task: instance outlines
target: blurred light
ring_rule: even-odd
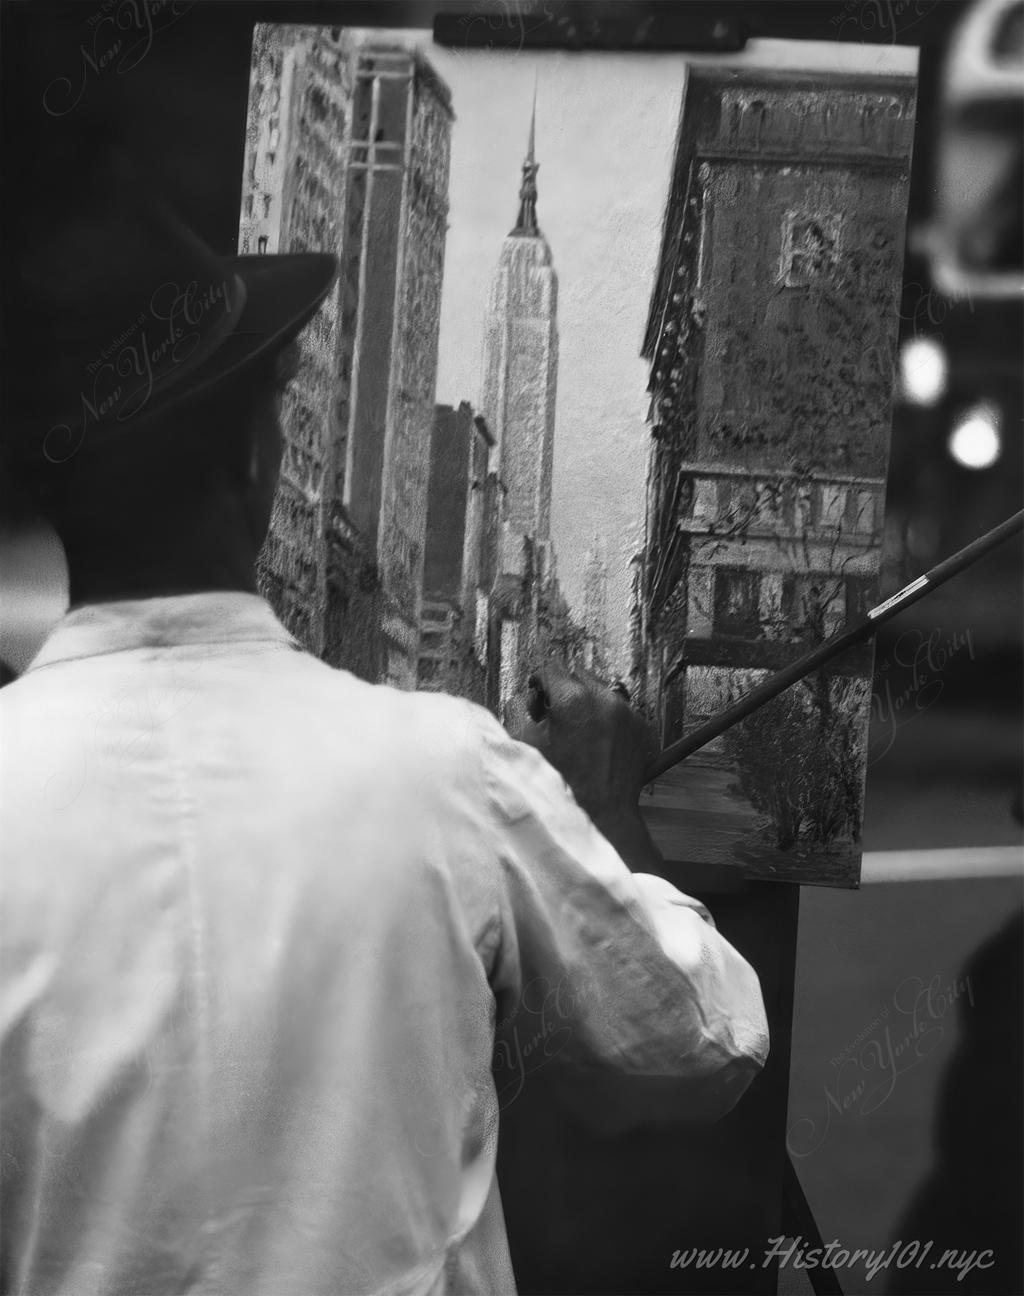
[[[933,338],[925,337],[915,337],[905,342],[901,350],[900,361],[902,395],[907,402],[923,406],[933,406],[946,391],[948,368],[946,353],[940,342]]]
[[[949,451],[954,460],[962,466],[974,470],[981,470],[990,467],[999,459],[1001,452],[1001,441],[998,416],[990,406],[982,405],[973,408],[961,416],[951,433],[948,444]]]
[[[946,68],[939,142],[936,155],[936,195],[931,253],[933,283],[943,295],[971,300],[1016,299],[1024,288],[1024,58],[1024,0],[977,0],[968,10],[952,39]]]

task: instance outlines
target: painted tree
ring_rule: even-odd
[[[741,790],[754,807],[769,818],[773,845],[788,850],[800,844],[820,847],[859,836],[862,806],[864,725],[871,684],[864,678],[818,670],[726,732],[722,745],[738,774]],[[850,568],[857,556],[850,540],[864,535],[863,510],[873,506],[867,480],[861,492],[855,479],[833,495],[836,517],[830,518],[826,509],[814,529],[810,524],[814,495],[823,491],[819,473],[796,463],[789,473],[748,482],[723,507],[700,542],[702,563],[747,544],[752,528],[778,524],[771,541],[779,556],[777,567],[786,573],[776,593],[745,610],[742,638],[783,641],[800,653],[820,644],[843,623],[850,600]],[[731,670],[728,683],[719,693],[717,704],[722,710],[748,691],[765,672]],[[857,577],[853,588],[866,600],[873,581]],[[711,621],[721,609],[701,605],[697,597],[696,610]],[[822,535],[827,533],[827,549],[822,553]]]

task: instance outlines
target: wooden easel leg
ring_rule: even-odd
[[[802,1238],[813,1248],[825,1249],[824,1243],[803,1189],[789,1155],[785,1159],[783,1186],[783,1226],[789,1236]],[[821,1266],[810,1268],[806,1271],[816,1296],[844,1296],[834,1268]]]

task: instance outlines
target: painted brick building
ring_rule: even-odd
[[[352,42],[344,30],[260,24],[254,29],[238,252],[255,255],[308,250],[341,251],[346,191],[346,167],[355,83]],[[339,310],[337,293],[330,293],[303,336],[300,372],[285,397],[282,420],[286,435],[281,475],[269,535],[260,560],[260,585],[289,629],[315,654],[324,655],[328,580],[326,537],[337,449],[343,445],[343,429],[339,415],[337,365]]]
[[[871,604],[879,567],[904,226],[914,120],[913,78],[830,76],[826,85],[798,73],[699,68],[689,72],[643,356],[650,361],[652,443],[648,485],[646,546],[639,573],[633,668],[667,742],[720,708],[725,700]],[[866,679],[871,661],[870,649],[843,660],[837,670]]]
[[[340,504],[375,553],[383,593],[384,681],[414,688],[417,668],[431,432],[433,427],[441,294],[447,221],[452,110],[448,89],[421,56],[407,50],[372,46],[358,50],[342,280],[341,401],[347,439]]]
[[[609,589],[609,569],[606,537],[595,535],[592,545],[586,552],[583,559],[584,581],[583,608],[583,629],[586,637],[583,649],[583,664],[587,669],[606,677],[610,672],[610,654],[608,633]]]
[[[259,26],[255,28],[239,250],[257,253],[311,249],[333,251],[340,259],[339,283],[307,332],[301,373],[283,414],[287,443],[282,483],[262,564],[265,590],[285,622],[313,651],[337,665],[405,687],[414,687],[417,663],[430,436],[433,418],[448,189],[451,107],[448,89],[421,56],[407,50],[359,42],[342,28]]]

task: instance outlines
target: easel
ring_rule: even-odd
[[[649,1209],[624,1228],[634,1265],[619,1287],[601,1285],[614,1260],[610,1256],[592,1273],[579,1260],[604,1244],[610,1233],[584,1231],[571,1247],[564,1274],[556,1265],[565,1230],[561,1223],[542,1248],[536,1279],[556,1277],[559,1292],[626,1290],[625,1281],[642,1282],[644,1292],[736,1293],[738,1274],[732,1267],[668,1269],[676,1251],[742,1253],[743,1291],[758,1296],[776,1291],[776,1271],[764,1260],[774,1238],[799,1236],[803,1250],[825,1247],[785,1145],[799,901],[799,887],[744,880],[728,867],[687,867],[666,863],[661,871],[669,881],[706,902],[722,932],[759,971],[772,1038],[772,1052],[767,1067],[735,1111],[710,1130],[688,1131],[680,1127],[661,1133],[679,1159],[702,1175],[697,1193],[663,1173],[669,1156],[654,1138],[598,1139],[554,1121],[544,1133],[547,1152],[556,1161],[558,1141],[562,1140],[567,1199],[602,1185],[587,1207],[596,1211],[598,1198],[612,1190],[613,1181],[605,1178],[601,1152],[644,1189],[645,1201],[657,1200],[645,1149],[663,1175],[657,1187],[671,1202],[678,1230],[674,1241],[651,1221]],[[879,626],[1024,528],[1024,512],[1020,512],[942,563],[753,690],[719,716],[667,748],[647,769],[653,779],[815,668],[871,637]],[[536,1167],[535,1131],[552,1120],[543,1086],[537,1086],[526,1115],[511,1111],[506,1122],[505,1181],[517,1190],[506,1198],[514,1257],[524,1292],[543,1290],[531,1284],[532,1252],[516,1255],[516,1224],[534,1243],[545,1227],[538,1217],[538,1190],[525,1190],[531,1162]],[[841,1296],[842,1287],[833,1268],[821,1266],[804,1270],[817,1296]],[[545,1200],[541,1216],[557,1219],[557,1204]],[[658,1261],[648,1264],[648,1246]]]
[[[766,1068],[734,1110],[715,1126],[686,1128],[684,1124],[612,1134],[595,1132],[573,1117],[571,1106],[544,1070],[532,1074],[522,1096],[504,1110],[499,1141],[499,1179],[517,1281],[524,1296],[692,1292],[707,1296],[775,1296],[775,1269],[761,1265],[767,1241],[795,1226],[783,1221],[782,1204],[786,1187],[785,1145],[799,888],[765,882],[747,883],[721,869],[697,873],[667,864],[662,874],[708,903],[720,930],[759,971],[772,1036],[772,1051]],[[671,1265],[675,1253],[691,1249],[745,1254],[739,1268]]]

